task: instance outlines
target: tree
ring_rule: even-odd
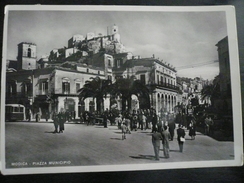
[[[93,80],[89,81],[86,81],[84,87],[78,90],[79,95],[79,99],[81,100],[85,100],[86,98],[91,97],[96,99],[97,111],[102,112],[103,100],[103,98],[106,98],[108,93],[109,93],[109,87],[112,83],[111,84],[111,80],[108,80],[100,79],[100,77],[95,77],[97,78],[90,78]]]
[[[212,84],[207,85],[206,84],[203,88],[201,92],[202,98],[202,100],[209,98],[211,102],[211,105],[214,106],[214,101],[219,98],[220,98],[220,77],[218,74],[214,79]]]
[[[111,94],[116,96],[120,96],[122,100],[122,111],[125,111],[126,109],[126,102],[129,111],[131,108],[131,97],[133,94],[137,96],[141,102],[140,103],[140,107],[147,108],[145,107],[149,108],[150,104],[149,95],[149,91],[147,87],[142,83],[138,80],[135,80],[136,79],[133,77],[128,78],[121,78],[117,79],[115,83],[112,86],[111,90]]]

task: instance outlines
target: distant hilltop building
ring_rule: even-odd
[[[88,33],[84,36],[79,34],[73,35],[73,37],[68,40],[68,47],[63,48],[55,49],[50,52],[50,56],[49,61],[53,62],[54,61],[63,61],[69,59],[69,57],[73,55],[74,54],[78,55],[81,57],[99,53],[101,51],[108,54],[115,54],[127,52],[124,46],[121,42],[120,37],[118,26],[115,25],[109,28],[108,27],[107,35],[104,36],[101,34],[96,35],[96,34],[92,32]]]

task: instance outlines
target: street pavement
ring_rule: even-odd
[[[139,129],[138,130],[126,135],[126,139],[122,141],[122,136],[121,131],[115,126],[109,126],[105,128],[99,125],[89,126],[85,124],[69,123],[65,123],[65,128],[64,133],[53,133],[54,129],[53,123],[49,122],[6,122],[6,132],[5,136],[6,150],[6,168],[36,167],[55,166],[73,166],[96,165],[113,165],[154,163],[171,162],[211,161],[212,160],[234,160],[234,143],[230,141],[218,141],[208,136],[202,134],[198,132],[195,140],[191,140],[186,129],[186,141],[184,145],[183,153],[180,153],[176,137],[176,134],[173,141],[170,141],[170,158],[166,159],[163,155],[162,144],[160,150],[160,161],[155,161],[153,147],[151,139],[151,130],[149,129],[143,131]]]

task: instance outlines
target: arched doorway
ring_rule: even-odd
[[[83,100],[79,102],[78,105],[78,116],[80,117],[81,112],[83,114],[85,110],[85,102]]]
[[[160,112],[161,106],[161,102],[160,95],[158,92],[157,97],[157,105],[158,103],[157,108],[158,106],[157,110],[159,114]]]
[[[135,110],[139,109],[139,100],[137,96],[133,94],[131,97],[131,108],[130,109]],[[129,106],[127,107],[129,108]]]
[[[72,112],[70,111],[75,111],[75,103],[74,99],[70,98],[66,98],[64,104],[66,112],[67,111]]]
[[[94,112],[95,110],[95,105],[94,101],[90,101],[89,104],[89,112]]]

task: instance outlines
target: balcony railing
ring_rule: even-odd
[[[48,90],[39,90],[39,95],[47,95],[48,94]]]
[[[179,90],[179,87],[168,83],[162,82],[158,82],[160,83],[156,84],[156,86],[161,87],[162,87],[175,90]]]
[[[6,92],[6,97],[11,98],[19,98],[32,97],[33,95],[31,91],[27,92],[18,92],[12,93]]]

